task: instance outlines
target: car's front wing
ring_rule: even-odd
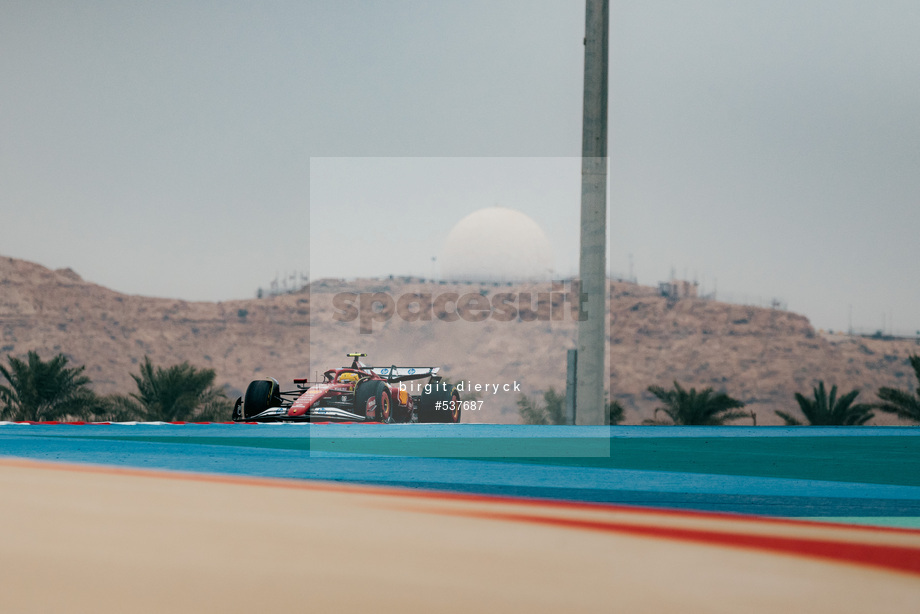
[[[330,407],[313,407],[305,414],[297,416],[288,416],[288,408],[282,407],[274,407],[266,410],[258,414],[247,419],[246,421],[261,422],[306,422],[315,421],[319,419],[323,421],[355,421],[362,422],[367,420],[365,416],[359,415],[340,408]]]

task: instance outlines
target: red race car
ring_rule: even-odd
[[[351,366],[325,371],[322,382],[311,383],[306,379],[295,379],[296,390],[281,391],[278,381],[271,378],[250,382],[244,397],[236,399],[232,419],[237,422],[313,422],[324,421],[428,422],[455,423],[460,421],[461,410],[460,395],[456,388],[437,375],[440,367],[369,367],[358,359],[367,355],[362,353],[351,353],[347,356],[353,359]],[[429,379],[424,385],[418,380]]]

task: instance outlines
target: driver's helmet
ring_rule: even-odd
[[[359,378],[358,374],[350,372],[346,372],[339,375],[338,380],[336,380],[340,383],[353,384],[357,382]]]

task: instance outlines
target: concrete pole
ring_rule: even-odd
[[[565,399],[565,425],[575,425],[575,405],[577,374],[577,349],[571,349],[567,351],[567,373]]]
[[[587,317],[579,322],[578,337],[576,404],[576,425],[603,425],[605,421],[604,393],[607,375],[605,365],[607,309],[606,256],[607,112],[609,0],[586,0],[586,17],[584,83],[580,266],[582,312],[587,312]]]

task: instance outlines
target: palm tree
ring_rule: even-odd
[[[545,408],[532,399],[522,393],[517,401],[518,411],[524,424],[537,425],[547,425],[548,421]]]
[[[146,355],[138,375],[131,374],[138,388],[138,393],[133,393],[125,401],[126,405],[131,405],[136,413],[146,420],[155,421],[205,421],[229,416],[231,411],[230,402],[223,390],[214,387],[215,371],[211,369],[199,369],[186,362],[166,368],[154,367]]]
[[[625,411],[623,407],[618,400],[613,400],[608,403],[608,407],[607,424],[612,425],[616,425],[623,421],[625,417],[624,415]]]
[[[564,395],[558,394],[552,386],[544,393],[544,402],[549,423],[558,425],[565,424],[566,418],[565,399]]]
[[[9,368],[0,364],[0,372],[9,385],[0,385],[0,417],[11,420],[34,421],[53,420],[66,416],[80,415],[98,405],[98,399],[88,387],[90,379],[82,374],[84,367],[71,368],[66,366],[69,359],[60,353],[45,363],[35,351],[29,351],[25,361],[8,355]]]
[[[564,397],[556,392],[553,386],[543,393],[543,405],[521,393],[517,402],[518,410],[524,424],[546,425],[551,424],[565,424],[565,416]]]
[[[837,399],[837,385],[832,386],[829,396],[822,380],[817,387],[813,389],[813,399],[806,398],[801,393],[795,393],[795,398],[809,425],[818,426],[839,426],[862,425],[874,417],[871,404],[853,403],[860,391],[854,390]],[[783,411],[776,410],[776,414],[785,420],[786,425],[793,426],[803,424],[799,419]]]
[[[883,402],[875,405],[879,410],[895,413],[900,417],[920,423],[920,384],[915,393],[905,390],[883,387],[878,390],[877,395]],[[920,383],[920,355],[909,355],[909,361],[914,370],[919,385]]]
[[[665,404],[661,407],[655,409],[655,416],[660,411],[665,412],[674,425],[723,425],[726,421],[748,416],[746,413],[734,410],[744,407],[744,403],[727,395],[723,392],[715,393],[711,387],[698,392],[693,387],[688,391],[684,389],[675,380],[673,389],[667,390],[655,385],[647,387],[649,391]],[[669,424],[656,419],[643,421],[647,424]]]
[[[522,394],[517,401],[518,410],[524,424],[547,425],[562,425],[566,423],[565,397],[555,391],[553,386],[543,393],[543,404]],[[624,420],[624,407],[615,399],[607,404],[607,424],[616,425]]]

